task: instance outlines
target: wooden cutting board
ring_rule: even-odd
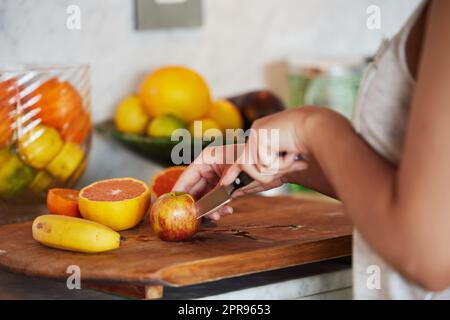
[[[160,296],[163,286],[183,286],[308,263],[351,255],[351,224],[344,214],[340,203],[332,201],[304,199],[296,197],[270,197],[252,196],[234,200],[235,213],[222,219],[216,223],[209,222],[203,225],[195,237],[191,241],[173,243],[160,241],[151,233],[147,220],[136,228],[121,233],[124,239],[119,249],[99,254],[90,254],[76,253],[48,248],[34,241],[31,234],[31,222],[0,226],[0,266],[11,271],[28,275],[60,279],[67,279],[67,267],[74,264],[80,267],[82,280],[110,290],[117,284],[123,285],[124,291],[135,291],[136,286],[143,288],[140,292],[147,298]]]

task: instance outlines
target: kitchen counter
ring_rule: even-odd
[[[338,259],[271,271],[196,285],[177,288],[173,287],[165,287],[163,299],[222,299],[226,300],[255,299],[352,299],[352,287],[351,268],[349,258]],[[63,282],[40,278],[29,277],[0,270],[0,299],[96,299],[109,300],[124,299],[124,297],[109,294],[83,287],[79,290],[69,290]]]

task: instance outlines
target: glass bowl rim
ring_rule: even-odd
[[[82,70],[90,70],[90,64],[86,63],[82,63],[78,64],[20,64],[0,65],[0,73],[14,73],[39,72],[50,72],[59,71]]]

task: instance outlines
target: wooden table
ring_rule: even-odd
[[[319,200],[307,200],[295,197],[270,197],[252,196],[239,199],[234,202],[235,213],[217,222],[204,224],[196,236],[190,241],[173,243],[160,241],[151,233],[147,220],[136,228],[121,233],[124,239],[119,249],[99,254],[84,254],[58,250],[45,247],[33,240],[31,234],[31,222],[0,226],[0,266],[8,270],[28,275],[61,279],[67,279],[67,267],[74,264],[80,267],[83,283],[96,288],[141,298],[156,298],[162,296],[163,286],[182,286],[196,284],[249,274],[351,255],[351,236],[352,226],[343,213],[341,203]]]

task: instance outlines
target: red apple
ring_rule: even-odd
[[[189,239],[198,231],[199,221],[197,218],[194,198],[190,195],[186,193],[170,192],[159,197],[154,204],[152,204],[150,211],[150,223],[154,232],[161,240],[170,241],[179,241]]]

